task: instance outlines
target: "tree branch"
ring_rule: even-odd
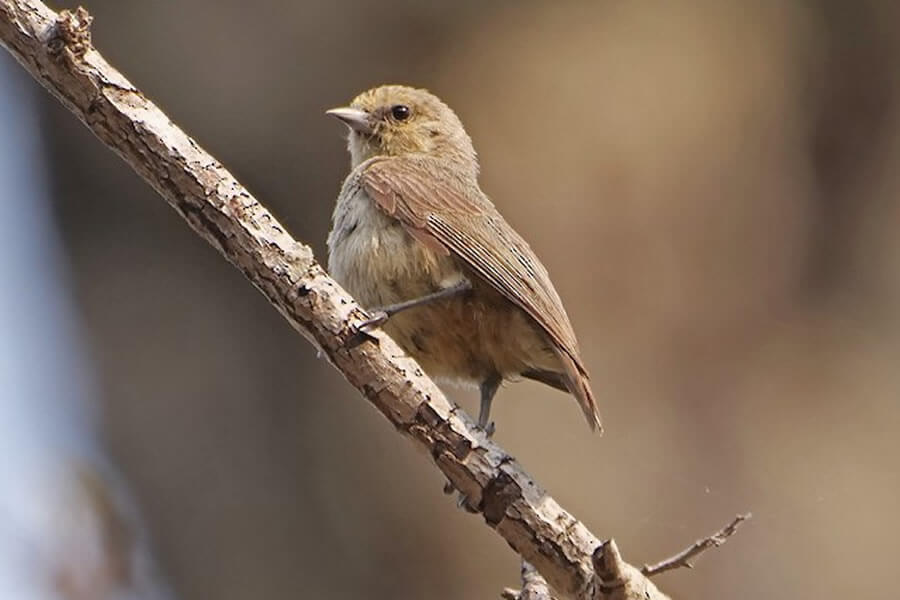
[[[646,577],[652,577],[666,571],[681,568],[693,569],[693,565],[690,560],[712,548],[716,548],[724,544],[737,530],[742,523],[753,517],[749,512],[735,517],[730,523],[715,533],[699,540],[684,550],[654,565],[646,565],[640,570]]]
[[[521,573],[522,585],[522,590],[504,589],[500,596],[504,600],[556,600],[552,595],[548,585],[546,581],[528,561],[522,561]]]
[[[661,600],[666,598],[639,570],[623,562],[611,540],[601,545],[585,526],[564,510],[529,477],[516,460],[474,428],[470,418],[451,404],[415,362],[382,332],[372,332],[373,342],[350,347],[354,336],[351,324],[367,317],[358,305],[315,261],[310,248],[294,240],[266,209],[241,186],[225,168],[182,131],[91,46],[90,17],[84,9],[56,13],[37,0],[0,0],[0,42],[32,75],[141,176],[205,239],[227,258],[265,295],[272,305],[303,335],[400,431],[431,456],[437,467],[483,516],[486,522],[562,595],[579,600],[621,599]],[[641,596],[622,595],[633,590]]]

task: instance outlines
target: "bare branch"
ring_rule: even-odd
[[[642,575],[638,569],[623,560],[614,540],[608,540],[600,545],[594,552],[592,556],[592,562],[595,572],[595,578],[593,584],[595,597],[607,600],[671,600],[668,596],[658,590],[650,579]]]
[[[468,416],[451,404],[415,362],[382,332],[372,332],[372,342],[354,346],[353,324],[367,317],[357,304],[314,260],[311,248],[296,241],[226,169],[180,129],[91,46],[89,14],[83,9],[55,13],[37,0],[0,0],[0,42],[31,74],[140,175],[205,239],[238,268],[300,334],[307,339],[403,434],[426,453],[490,526],[562,595],[579,600],[631,599],[660,600],[665,598],[639,570],[622,561],[612,541],[601,545],[588,529],[549,497],[511,456],[476,429]],[[383,468],[396,468],[388,460]]]
[[[742,523],[753,516],[749,513],[737,515],[734,520],[715,533],[705,538],[700,539],[684,550],[654,565],[646,565],[640,570],[646,577],[652,577],[666,571],[681,568],[693,569],[693,565],[690,560],[710,549],[719,547],[726,542],[728,538],[734,534]]]

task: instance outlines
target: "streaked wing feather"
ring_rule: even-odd
[[[580,372],[586,375],[587,371],[581,359],[573,329],[546,270],[525,241],[510,227],[488,199],[468,181],[455,174],[435,160],[423,157],[418,159],[400,158],[379,159],[372,162],[361,172],[361,183],[382,209],[408,227],[414,228],[446,247],[502,294],[532,317],[574,362]]]

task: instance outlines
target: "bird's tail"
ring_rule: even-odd
[[[590,427],[602,434],[603,430],[598,407],[590,385],[588,374],[580,369],[573,359],[564,351],[560,351],[559,354],[564,370],[566,385],[569,391],[576,399],[583,412]]]

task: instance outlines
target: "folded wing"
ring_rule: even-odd
[[[548,335],[555,344],[562,363],[568,389],[575,396],[592,428],[600,427],[599,412],[589,384],[589,376],[581,358],[572,326],[546,271],[529,246],[511,227],[468,176],[448,168],[439,161],[424,157],[378,158],[362,166],[359,176],[361,185],[382,210],[402,223],[413,236],[433,248],[446,250],[459,258],[500,293],[527,313]]]

